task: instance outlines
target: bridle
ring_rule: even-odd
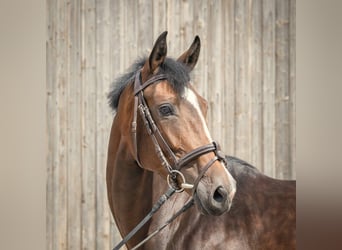
[[[142,168],[142,165],[139,159],[137,140],[137,117],[139,112],[149,136],[151,138],[154,145],[155,151],[162,165],[168,171],[167,182],[170,188],[166,193],[162,195],[142,221],[113,249],[116,250],[120,249],[152,216],[175,192],[181,192],[185,189],[192,189],[192,197],[195,195],[199,183],[202,178],[209,168],[213,165],[215,161],[220,161],[227,165],[224,154],[220,150],[218,143],[214,141],[211,143],[197,148],[187,153],[180,158],[176,156],[162,135],[153,118],[143,94],[144,90],[149,86],[157,83],[168,78],[166,74],[158,74],[153,76],[142,84],[141,81],[141,69],[135,74],[134,87],[134,103],[133,120],[131,125],[132,129],[132,134],[135,159],[138,165]],[[186,183],[185,177],[180,170],[185,166],[197,158],[210,152],[214,152],[215,156],[205,165],[194,182],[193,184]],[[136,249],[159,232],[175,219],[179,215],[184,212],[194,204],[193,198],[191,198],[185,205],[160,227],[133,248]],[[167,158],[164,152],[166,152],[168,156]],[[177,183],[180,178],[181,183]],[[170,159],[171,163],[167,160]]]
[[[162,135],[161,131],[157,126],[152,116],[143,94],[144,90],[151,85],[167,79],[167,75],[163,74],[154,75],[141,85],[141,70],[135,75],[134,88],[134,114],[132,124],[132,132],[135,155],[135,158],[139,166],[142,167],[139,157],[137,147],[137,119],[138,109],[146,129],[154,145],[155,151],[163,167],[167,170],[168,174],[167,181],[170,187],[174,188],[176,192],[181,192],[185,189],[193,189],[193,194],[195,193],[199,182],[206,172],[217,160],[226,164],[225,158],[217,142],[213,141],[212,143],[199,147],[187,153],[180,158],[177,157]],[[190,184],[186,183],[185,176],[179,171],[185,166],[197,158],[213,151],[215,155],[202,169],[194,183],[195,184]],[[179,184],[177,183],[178,175],[182,182]],[[166,152],[168,157],[165,156],[164,152]],[[171,163],[167,160],[170,159]]]

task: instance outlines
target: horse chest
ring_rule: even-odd
[[[248,240],[245,238],[245,234],[241,231],[231,230],[232,231],[227,230],[226,223],[224,222],[224,218],[211,216],[210,217],[201,215],[194,210],[197,208],[192,208],[185,214],[162,231],[146,245],[146,249],[184,250],[201,249],[205,250],[206,249],[210,250],[215,249],[222,250],[227,249],[231,250],[252,249],[248,244]],[[166,214],[162,213],[158,216],[167,218]],[[151,225],[152,230],[157,226],[154,222]]]
[[[235,215],[226,214],[222,216],[215,216],[201,215],[197,212],[195,207],[193,207],[162,231],[146,245],[146,249],[185,250],[200,249],[207,250],[227,250],[225,249],[233,250],[278,249],[294,249],[295,245],[290,238],[279,242],[279,238],[269,227],[261,226],[255,220],[251,220],[247,224],[245,219]],[[162,211],[151,225],[151,230],[157,229],[159,221],[165,221],[170,215],[171,207],[166,210]]]

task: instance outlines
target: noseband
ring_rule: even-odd
[[[218,143],[214,141],[211,143],[197,148],[187,153],[180,158],[176,157],[172,150],[162,135],[152,116],[143,94],[144,89],[153,84],[167,79],[166,74],[161,74],[153,76],[141,85],[141,70],[135,75],[134,88],[134,93],[135,97],[134,104],[134,113],[132,125],[133,143],[134,144],[135,158],[139,166],[142,167],[139,157],[137,147],[137,117],[138,109],[146,129],[153,142],[157,156],[160,160],[162,165],[168,172],[167,181],[171,189],[172,187],[177,192],[181,192],[185,189],[192,189],[194,195],[200,181],[206,172],[217,160],[222,162],[226,165],[225,157],[220,150]],[[186,183],[185,176],[179,171],[185,166],[197,158],[211,152],[212,152],[216,155],[202,169],[194,183],[195,184],[190,184]],[[181,178],[181,184],[177,183]],[[164,152],[168,154],[166,158]]]

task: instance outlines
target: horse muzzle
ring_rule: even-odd
[[[206,177],[201,180],[198,185],[194,193],[195,204],[197,208],[202,214],[207,215],[212,215],[217,216],[221,215],[226,212],[228,212],[232,204],[233,200],[236,190],[236,181],[230,176],[228,183],[220,183],[210,181],[210,178]]]

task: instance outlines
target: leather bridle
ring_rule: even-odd
[[[146,129],[153,142],[157,156],[160,160],[162,165],[168,172],[167,181],[169,188],[166,193],[162,195],[159,199],[153,206],[150,212],[114,247],[114,250],[118,250],[132,238],[152,217],[169,198],[176,192],[181,192],[185,189],[192,189],[192,196],[195,195],[198,184],[206,172],[217,160],[227,164],[224,156],[220,150],[218,144],[214,141],[211,143],[197,148],[186,154],[180,158],[176,157],[172,150],[162,135],[152,116],[143,94],[144,89],[151,85],[167,79],[167,75],[163,74],[159,74],[152,77],[142,84],[141,83],[141,71],[136,73],[134,84],[134,112],[132,124],[132,133],[134,148],[135,159],[139,166],[143,167],[139,159],[137,141],[137,123],[138,109]],[[186,183],[185,176],[179,171],[185,166],[199,157],[210,152],[214,152],[215,156],[204,166],[193,185]],[[168,220],[156,230],[144,239],[134,247],[131,249],[133,250],[138,248],[168,225],[181,214],[191,207],[194,203],[194,199],[192,198]],[[173,162],[171,164],[165,156],[164,151],[168,154],[168,158]],[[181,179],[181,184],[177,183],[179,178]]]
[[[135,158],[139,166],[142,167],[138,154],[137,143],[137,119],[138,109],[146,129],[153,142],[157,156],[160,160],[163,167],[167,170],[168,174],[167,181],[170,187],[174,188],[178,192],[182,192],[185,188],[192,189],[194,195],[195,193],[199,182],[206,172],[217,160],[226,164],[225,158],[220,149],[218,143],[214,141],[211,143],[197,148],[187,153],[180,158],[177,157],[164,138],[161,132],[157,126],[152,116],[149,108],[144,97],[144,89],[151,85],[167,79],[167,75],[163,74],[154,75],[142,84],[141,81],[141,70],[136,73],[134,84],[134,114],[132,124],[132,132],[135,154]],[[190,184],[186,183],[185,176],[179,171],[185,166],[197,158],[211,152],[215,153],[215,157],[210,160],[202,169],[194,183],[195,184]],[[179,177],[182,183],[178,184]],[[166,158],[164,152],[168,154]],[[170,159],[171,163],[167,160]]]

